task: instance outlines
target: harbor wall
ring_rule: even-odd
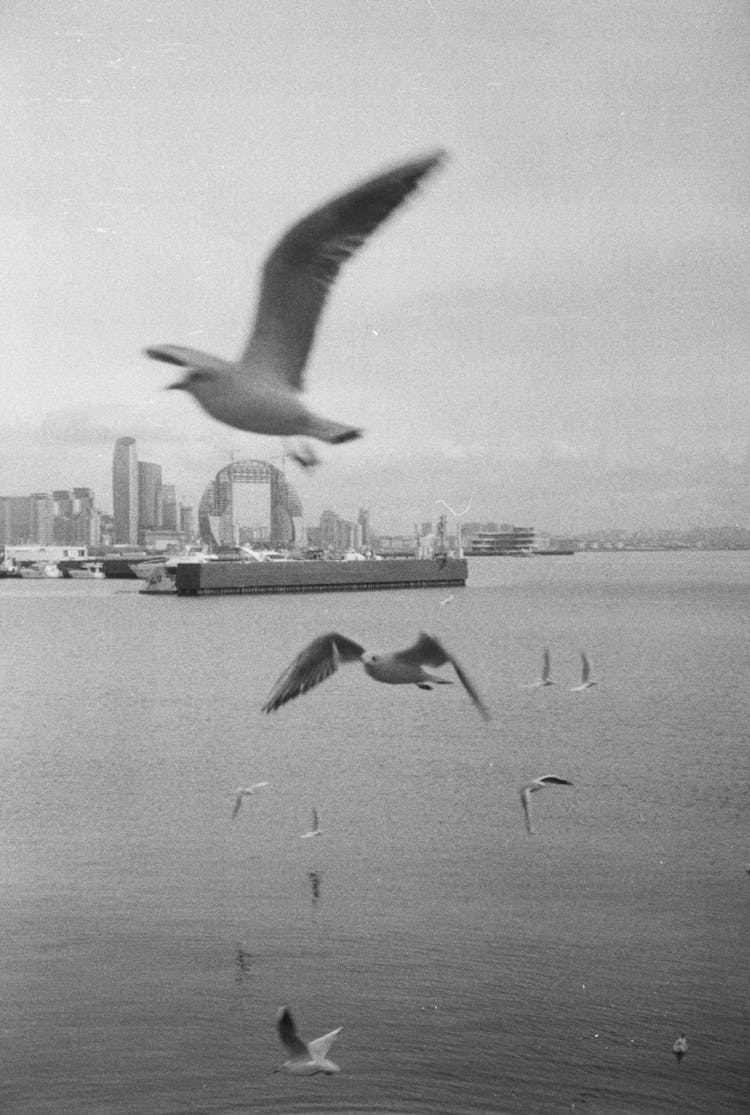
[[[179,595],[314,592],[371,590],[426,587],[456,587],[465,584],[468,572],[466,559],[444,558],[433,560],[407,558],[344,562],[328,561],[292,561],[179,563],[176,568],[176,588]]]

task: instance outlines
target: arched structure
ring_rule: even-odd
[[[296,537],[295,520],[301,518],[302,510],[300,500],[282,472],[272,464],[260,460],[246,459],[225,465],[206,488],[201,498],[198,513],[198,527],[201,541],[212,550],[224,546],[252,543],[275,547],[291,545]]]

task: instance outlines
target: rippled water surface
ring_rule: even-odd
[[[136,582],[0,581],[2,724],[2,1111],[10,1113],[377,1112],[729,1112],[747,1110],[748,826],[748,610],[750,554],[684,553],[471,560],[469,584],[444,605],[446,590],[197,599],[145,598]],[[310,638],[338,629],[373,649],[403,647],[422,629],[440,636],[468,671],[494,713],[486,726],[459,685],[428,691],[377,685],[353,665],[270,717],[259,710],[276,676]],[[343,1069],[338,1077],[298,1078],[272,1072],[281,1059],[274,1016],[286,1002],[307,1038],[344,1026],[331,1054]],[[576,785],[534,795],[536,836],[525,831],[517,786],[542,773],[558,773]],[[536,691],[521,688],[539,675],[543,646],[551,648],[555,686]],[[598,687],[575,694],[582,646],[592,656]],[[231,820],[234,787],[269,780]],[[670,1046],[684,1030],[690,1051],[678,1066]],[[323,836],[303,841],[315,805]]]

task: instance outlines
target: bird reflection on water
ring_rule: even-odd
[[[320,897],[321,891],[321,875],[316,871],[311,871],[307,874],[311,884],[312,902],[313,906],[316,905]]]
[[[235,982],[242,982],[248,978],[252,964],[253,958],[251,953],[241,945],[236,945],[234,956],[235,970]]]

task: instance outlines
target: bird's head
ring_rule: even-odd
[[[174,389],[185,390],[197,397],[201,396],[206,390],[210,391],[215,385],[218,379],[218,374],[214,371],[206,369],[187,369],[183,379],[168,385],[167,389]]]
[[[379,658],[379,655],[375,653],[369,651],[365,651],[361,656],[361,660],[365,666],[377,662]]]

